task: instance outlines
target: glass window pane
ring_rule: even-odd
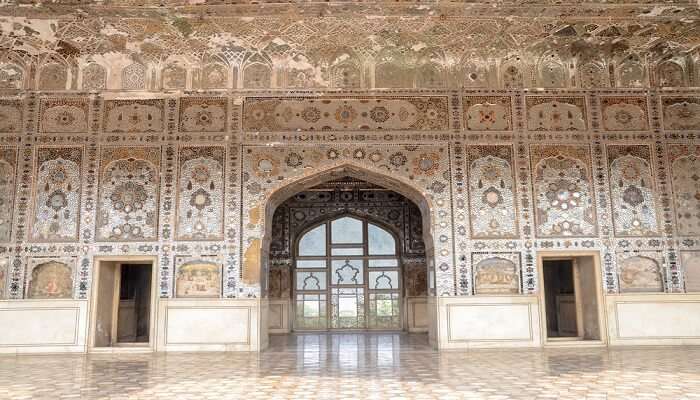
[[[357,299],[356,295],[352,295],[346,296],[341,295],[338,300],[338,315],[341,317],[357,317]]]
[[[388,317],[393,316],[394,312],[393,307],[393,300],[389,299],[376,299],[376,315],[380,317]]]
[[[363,248],[361,247],[356,247],[358,248],[352,247],[354,248],[332,248],[331,251],[331,255],[337,256],[348,255],[363,255]]]
[[[326,228],[325,224],[313,229],[306,233],[299,241],[299,255],[304,256],[326,256]]]
[[[320,315],[320,311],[319,302],[315,301],[306,301],[304,302],[303,303],[303,316],[306,317],[317,317]]]
[[[297,290],[326,290],[326,272],[297,272],[296,276],[297,280],[296,284]]]
[[[327,264],[326,265],[326,260],[297,260],[296,263],[296,267],[299,268],[326,268]]]
[[[332,263],[332,284],[337,285],[358,285],[363,283],[362,260],[356,259],[352,260],[333,260]]]
[[[331,235],[332,243],[363,243],[362,221],[348,217],[344,217],[339,219],[338,219],[331,222]]]
[[[393,236],[385,230],[373,224],[368,224],[368,250],[370,255],[391,255],[395,254],[396,246]]]
[[[369,271],[369,285],[370,289],[397,289],[399,284],[398,275],[398,271]]]
[[[398,260],[396,259],[370,259],[368,262],[369,267],[397,267],[398,265]]]

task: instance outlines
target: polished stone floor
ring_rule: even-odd
[[[271,349],[263,353],[181,353],[161,354],[0,356],[0,399],[334,399],[665,399],[700,399],[700,347],[637,348],[611,349],[600,348],[529,350],[485,350],[438,352],[431,350],[424,335],[392,334],[339,334],[335,335],[297,335],[272,337]]]

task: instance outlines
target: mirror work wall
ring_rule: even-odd
[[[382,92],[349,90],[279,95],[262,92],[218,91],[192,93],[70,92],[10,91],[0,101],[0,297],[8,299],[55,298],[87,299],[95,256],[145,255],[158,257],[158,289],[161,297],[260,297],[267,272],[288,257],[289,245],[278,247],[279,232],[273,232],[269,264],[261,266],[268,199],[278,190],[341,167],[353,168],[355,175],[386,179],[387,189],[422,200],[429,230],[424,250],[409,248],[411,257],[428,257],[430,291],[438,296],[533,293],[539,289],[535,255],[542,250],[600,250],[603,280],[607,293],[700,291],[700,96],[696,89],[412,90]],[[289,203],[278,210],[278,214],[291,211]],[[419,212],[407,206],[407,216]]]

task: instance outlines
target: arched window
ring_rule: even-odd
[[[300,330],[333,329],[401,329],[400,313],[401,279],[397,241],[394,235],[382,227],[366,220],[348,216],[326,221],[307,230],[300,236],[296,247],[294,283],[296,306],[295,329]]]

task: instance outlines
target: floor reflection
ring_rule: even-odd
[[[462,399],[665,399],[700,399],[700,347],[547,349],[525,350],[505,349],[437,352],[429,347],[427,336],[397,333],[330,333],[272,336],[269,350],[261,353],[200,353],[0,356],[0,399],[208,399]]]

